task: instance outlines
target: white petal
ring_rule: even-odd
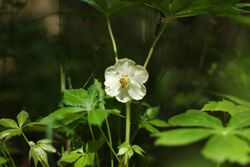
[[[105,71],[105,75],[104,73],[105,80],[109,80],[118,79],[119,81],[118,76],[119,78],[119,73],[117,71],[115,66],[112,66],[108,67]]]
[[[131,79],[137,81],[138,83],[142,83],[142,84],[146,82],[148,80],[149,76],[148,72],[147,71],[144,67],[140,65],[136,65],[134,68],[134,70],[130,72],[132,73],[128,74],[130,75]]]
[[[133,98],[131,99],[137,100],[141,100],[146,94],[146,88],[143,84],[139,84],[138,82],[131,80],[130,84],[128,88],[128,94]]]
[[[121,86],[118,82],[117,84],[111,84],[105,87],[105,90],[106,94],[113,97],[118,95],[120,92]]]
[[[126,75],[132,71],[134,70],[135,62],[132,60],[125,58],[121,59],[119,59],[115,65],[116,71],[122,75]]]
[[[132,101],[132,99],[128,93],[128,90],[126,88],[122,88],[118,96],[116,96],[116,98],[119,102],[126,103],[130,101],[131,99]]]

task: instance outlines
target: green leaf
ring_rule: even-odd
[[[169,120],[169,124],[175,126],[195,126],[211,128],[217,129],[218,128],[222,128],[223,126],[221,120],[213,116],[211,116],[205,112],[204,112],[197,110],[189,110],[185,113],[184,113],[177,115],[173,117]]]
[[[4,157],[0,156],[0,165],[6,164],[8,161],[8,159]]]
[[[86,111],[85,113],[84,108],[78,107],[66,107],[58,110],[45,117],[41,120],[41,123],[46,124],[53,127],[54,128],[58,128],[58,127],[67,125],[74,121],[78,119],[83,118],[86,116]]]
[[[138,154],[142,156],[145,156],[143,155],[145,152],[141,147],[137,145],[133,145],[132,147],[134,151]]]
[[[236,129],[238,130],[233,133],[235,134],[250,141],[250,129],[248,128],[246,129]]]
[[[245,112],[241,112],[234,115],[233,115],[228,124],[228,127],[231,128],[235,129],[242,128],[250,126],[250,112],[246,111]]]
[[[119,149],[117,155],[127,155],[129,158],[133,156],[134,152],[133,148],[128,144],[127,143],[123,143],[117,148]]]
[[[36,167],[39,161],[43,167],[49,167],[48,161],[47,154],[42,148],[37,145],[33,145],[30,150],[29,152],[29,156],[30,158],[32,157],[34,161],[35,165]]]
[[[17,118],[18,124],[20,128],[25,124],[29,116],[29,114],[25,111],[21,111],[17,116]]]
[[[101,12],[106,15],[110,15],[116,11],[117,11],[129,5],[129,3],[121,0],[80,0],[83,1],[95,8]]]
[[[221,164],[226,161],[233,163],[237,162],[243,165],[248,163],[250,159],[249,158],[248,153],[249,155],[250,151],[248,144],[244,141],[235,136],[229,135],[224,136],[220,135],[216,135],[211,138],[206,144],[202,151],[202,154],[206,157]]]
[[[67,89],[69,90],[64,90],[63,95],[63,103],[69,106],[80,107],[86,107],[86,103],[88,102],[88,92],[86,90],[82,89]]]
[[[109,114],[110,113],[106,110],[101,110],[97,109],[95,110],[89,111],[88,114],[88,122],[92,125],[94,125],[101,126],[103,122],[107,117]]]
[[[247,101],[234,96],[228,95],[222,95],[222,96],[235,103],[249,107],[250,107],[250,102]]]
[[[148,123],[157,127],[168,127],[169,126],[167,122],[159,119],[155,119],[148,121]]]
[[[14,120],[5,118],[1,118],[3,119],[0,119],[0,125],[7,128],[19,128],[17,124]]]
[[[186,128],[184,129],[178,129],[170,130],[163,132],[158,133],[154,135],[155,137],[156,135],[157,139],[155,143],[156,145],[171,146],[180,146],[185,145],[196,142],[203,139],[208,137],[209,136],[213,133],[211,130],[207,129],[201,129],[189,128],[191,129]]]
[[[78,159],[74,165],[74,167],[83,167],[92,165],[94,160],[93,157],[94,157],[94,153],[89,153],[91,154],[84,154]]]
[[[81,157],[83,153],[84,153],[82,148],[72,151],[67,151],[63,152],[63,154],[60,160],[59,161],[61,162],[72,163],[76,161],[76,160],[80,158],[80,155]]]
[[[52,143],[52,141],[48,139],[41,139],[43,140],[39,140],[37,143],[38,146],[39,144],[39,148],[40,147],[44,150],[48,152],[50,152],[55,153],[56,151],[56,149],[51,145]]]
[[[21,135],[21,130],[19,129],[7,129],[9,130],[5,130],[1,132],[0,133],[0,139],[4,139],[7,140],[15,136]]]
[[[148,108],[146,111],[146,116],[150,119],[155,119],[157,116],[159,112],[159,107],[150,107],[152,108]]]
[[[142,122],[144,123],[141,123],[139,127],[142,128],[144,128],[148,131],[152,133],[156,133],[160,131],[152,125],[146,122]]]
[[[204,106],[201,110],[202,111],[220,111],[227,112],[231,115],[233,115],[237,113],[238,111],[239,113],[239,111],[236,105],[233,103],[229,101],[225,100],[217,102],[214,101],[211,101]]]

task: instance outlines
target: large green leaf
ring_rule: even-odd
[[[86,117],[87,112],[83,109],[85,108],[77,107],[66,107],[58,110],[45,117],[41,120],[41,123],[49,125],[53,127],[53,128],[57,128],[61,126],[64,126],[69,124],[75,120]]]
[[[27,120],[29,116],[29,114],[25,111],[21,111],[17,116],[17,118],[18,124],[20,128],[24,125]]]
[[[157,139],[155,143],[156,145],[171,146],[180,146],[185,145],[196,142],[205,138],[206,138],[212,134],[214,133],[212,131],[208,129],[194,128],[186,128],[184,129],[178,129],[170,130],[163,132],[161,132],[154,135],[158,138]]]
[[[160,11],[166,15],[166,16],[174,18],[185,17],[194,16],[209,13],[213,13],[219,15],[224,15],[234,13],[239,11],[235,10],[234,10],[238,0],[219,0],[221,1],[215,0],[153,0],[155,1],[149,0],[127,0],[133,2],[138,2],[143,3],[155,9]]]
[[[103,121],[106,119],[109,114],[109,111],[107,110],[103,110],[95,109],[97,110],[92,110],[88,112],[88,122],[92,125],[96,125],[101,126]]]
[[[117,11],[129,5],[131,3],[126,2],[122,0],[80,0],[83,1],[95,8],[101,12],[106,15],[110,15],[116,11]]]
[[[3,119],[0,119],[0,125],[5,127],[8,128],[19,128],[17,124],[14,120],[5,118],[1,118]]]
[[[224,136],[222,135],[216,135],[211,138],[207,143],[205,147],[203,148],[202,153],[204,156],[219,163],[222,163],[226,161],[239,163],[243,165],[248,163],[250,159],[249,158],[250,149],[248,143],[235,136],[229,135]]]
[[[228,127],[231,128],[235,129],[240,128],[242,128],[250,126],[250,112],[246,111],[245,112],[241,112],[234,115],[232,117],[229,122]]]
[[[219,102],[213,101],[211,101],[204,105],[204,107],[200,110],[203,111],[220,111],[227,112],[231,115],[233,115],[237,113],[238,112],[240,112],[237,106],[233,103],[229,101],[225,100],[221,101],[217,101]]]
[[[250,129],[248,128],[244,128],[246,129],[236,129],[238,130],[234,132],[235,134],[240,136],[241,137],[246,139],[250,141]]]
[[[205,112],[204,112],[197,110],[190,110],[185,113],[181,114],[180,114],[171,118],[169,121],[170,126],[171,125],[178,126],[195,126],[212,128],[216,129],[217,128],[222,128],[223,126],[221,120],[213,116],[211,116]]]
[[[75,106],[86,107],[86,103],[88,102],[88,92],[86,90],[82,89],[67,89],[69,90],[64,90],[63,95],[63,103],[69,106]]]

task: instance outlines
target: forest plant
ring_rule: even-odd
[[[150,76],[147,71],[147,67],[154,52],[156,45],[165,31],[167,26],[173,19],[200,15],[208,13],[223,16],[233,17],[243,13],[248,13],[244,8],[250,5],[247,3],[241,3],[237,0],[226,0],[222,1],[212,0],[156,0],[158,1],[146,0],[120,1],[121,0],[81,0],[97,9],[105,15],[107,22],[107,27],[112,43],[114,54],[114,65],[107,68],[104,73],[105,79],[104,88],[98,80],[94,80],[93,84],[87,88],[71,89],[65,89],[65,85],[63,69],[61,73],[61,85],[63,97],[60,103],[60,108],[40,120],[39,123],[33,122],[27,122],[29,116],[27,112],[23,111],[18,114],[17,118],[17,122],[11,119],[4,118],[0,120],[0,125],[4,127],[0,134],[2,155],[0,157],[0,164],[7,166],[6,163],[10,166],[15,166],[13,159],[9,153],[6,145],[6,141],[15,136],[22,136],[30,148],[29,157],[33,159],[36,167],[39,161],[43,167],[49,166],[47,152],[55,153],[56,151],[52,144],[51,140],[43,139],[36,142],[30,141],[24,133],[23,129],[39,125],[46,125],[55,130],[66,135],[65,147],[63,147],[60,160],[58,162],[58,166],[67,163],[72,164],[76,167],[93,166],[102,166],[102,159],[98,156],[101,149],[105,142],[110,151],[110,166],[113,167],[117,164],[121,167],[126,167],[131,166],[130,160],[135,153],[142,156],[146,153],[139,145],[133,144],[133,140],[139,129],[145,129],[152,133],[152,136],[157,137],[155,145],[172,146],[180,146],[188,144],[210,137],[202,151],[202,154],[209,159],[213,160],[220,164],[226,161],[235,162],[241,164],[247,164],[250,160],[249,154],[250,150],[249,144],[245,140],[249,140],[249,132],[250,106],[248,102],[242,102],[242,100],[234,101],[233,98],[227,98],[231,101],[208,102],[201,110],[190,110],[185,113],[175,116],[170,119],[168,123],[157,118],[159,108],[146,105],[145,112],[140,118],[138,125],[138,129],[131,138],[131,104],[136,105],[144,105],[135,101],[142,100],[146,95],[146,88],[144,85]],[[135,3],[144,4],[163,14],[164,18],[159,32],[154,40],[143,65],[137,65],[133,60],[119,57],[115,38],[112,29],[110,18],[111,15],[121,9]],[[118,141],[114,142],[109,120],[110,116],[114,116],[119,121],[125,119],[124,142]],[[107,108],[106,101],[114,96],[118,102],[125,103],[125,117],[119,107],[115,108]],[[229,122],[226,117],[223,123],[219,118],[209,114],[204,111],[222,111],[230,114]],[[82,138],[80,134],[76,134],[77,127],[83,127],[89,131],[91,138],[90,142]],[[160,132],[160,128],[169,126],[173,129]],[[120,124],[117,128],[121,130]],[[76,138],[81,138],[81,140],[76,140]],[[229,150],[227,145],[231,145]],[[183,127],[177,129],[174,127]]]

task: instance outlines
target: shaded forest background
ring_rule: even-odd
[[[78,0],[71,1],[63,0],[56,1],[48,0],[24,0],[11,4],[4,0],[0,0],[0,117],[14,117],[19,111],[23,109],[29,112],[33,120],[41,118],[56,109],[61,98],[60,85],[60,67],[63,67],[67,77],[67,87],[79,88],[85,86],[94,78],[104,81],[104,69],[114,63],[112,47],[104,16],[93,8]],[[250,99],[250,18],[240,17],[235,18],[217,17],[210,15],[203,15],[181,19],[177,19],[171,22],[159,44],[148,67],[150,78],[147,84],[148,92],[144,101],[156,106],[159,105],[162,119],[166,119],[190,108],[199,108],[210,99],[218,98],[214,93],[220,93],[233,95],[248,100]],[[112,15],[111,20],[119,51],[119,57],[127,57],[134,60],[139,64],[143,64],[150,46],[159,29],[161,17],[160,13],[142,5],[132,5]],[[148,136],[147,132],[141,132],[136,142],[144,145],[148,153],[144,161],[138,160],[141,166],[148,166],[185,167],[200,167],[199,164],[205,164],[201,167],[211,166],[215,165],[199,156],[199,144],[181,148],[152,148],[153,139],[149,138],[145,140],[143,136]],[[21,150],[15,150],[17,154],[21,154]]]

